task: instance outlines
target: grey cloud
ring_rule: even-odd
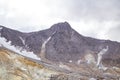
[[[92,20],[92,19],[99,20],[99,21],[106,21],[106,20],[120,20],[120,10],[119,9],[120,9],[120,5],[119,4],[120,4],[120,0],[51,0],[50,2],[49,0],[45,0],[46,1],[46,5],[48,7],[48,10],[50,10],[50,12],[49,14],[48,17],[50,17],[50,18],[62,18],[63,20],[72,20],[72,21],[78,21],[79,22],[80,20],[82,20],[82,19],[86,19],[86,20]],[[11,11],[8,10],[9,6],[5,4],[5,5],[2,5],[0,6],[1,8],[0,9],[0,11],[3,10],[3,12],[5,12],[4,15],[5,15]],[[17,19],[17,18],[19,18],[18,16],[19,16],[19,15],[16,15],[16,18],[14,19],[13,17],[14,20],[16,21],[15,19],[17,19],[19,22],[21,21],[23,22],[21,19]],[[23,19],[27,17],[23,16],[20,15],[20,18],[23,17]],[[38,11],[39,11],[39,8],[38,8]],[[41,13],[43,12],[41,11]],[[35,14],[37,14],[36,12]],[[2,19],[1,19],[2,22]],[[29,19],[30,20],[30,18]],[[3,16],[3,15],[2,15]],[[34,16],[34,15],[33,15]],[[29,16],[30,17],[30,16]],[[18,24],[18,23],[17,24]]]
[[[119,3],[120,5],[120,0],[63,0],[65,1],[61,0],[62,1],[53,6],[56,6],[57,10],[57,12],[59,12],[59,13],[60,14],[63,14],[63,15],[64,17],[68,15],[70,15],[66,18],[71,19],[80,20],[81,18],[88,19],[104,20],[118,20],[120,16],[120,12],[119,8],[120,10],[120,6]],[[65,12],[67,15],[65,15],[63,13]],[[60,11],[62,12],[60,12],[58,11],[62,10]],[[55,4],[54,2],[53,4]],[[59,7],[60,9],[58,9]]]
[[[110,31],[107,32],[108,38],[109,38],[115,41],[116,41],[116,40],[120,42],[120,35],[119,37],[120,31],[120,23],[119,25],[108,30]]]
[[[113,38],[120,41],[119,37],[115,37],[116,35],[120,33],[120,29],[116,28],[112,29],[109,29],[110,28],[111,28],[107,22],[115,21],[119,23],[120,23],[120,5],[120,0],[42,0],[40,1],[45,1],[45,4],[43,4],[46,8],[45,7],[46,11],[45,9],[46,12],[48,9],[48,13],[46,15],[42,15],[45,17],[41,18],[45,20],[38,21],[41,16],[39,18],[39,14],[40,16],[44,10],[39,9],[39,4],[38,7],[30,8],[35,9],[36,12],[32,15],[27,15],[26,11],[22,13],[26,13],[26,15],[24,15],[21,13],[17,12],[13,10],[14,11],[9,10],[9,6],[7,0],[3,0],[3,1],[7,1],[4,4],[0,2],[0,25],[4,25],[9,27],[12,28],[17,29],[23,31],[27,31],[27,32],[39,30],[44,29],[50,27],[49,24],[54,24],[54,22],[58,21],[62,21],[62,20],[70,22],[71,24],[74,23],[79,26],[74,26],[74,24],[71,26],[77,29],[79,29],[78,32],[84,34],[89,35],[93,37],[95,36],[96,37],[98,32],[100,32],[102,33],[102,29],[104,33],[107,33],[103,30],[108,24],[108,26],[109,32],[108,31],[109,37],[110,39],[114,39]],[[21,8],[21,5],[22,7],[22,3],[20,6],[18,5],[17,7],[20,7],[20,9],[24,9],[24,7]],[[88,24],[84,26],[80,23],[83,22],[85,23],[83,24]],[[12,17],[8,17],[9,13],[11,16],[11,14],[13,15]],[[91,27],[88,23],[91,23],[92,25]],[[46,25],[44,27],[42,26],[41,28],[41,25]],[[35,5],[31,5],[32,6],[36,5],[33,3],[31,3]],[[113,25],[112,23],[113,27],[115,27],[114,24]],[[30,6],[29,2],[26,4],[29,4]],[[100,28],[101,30],[97,30]],[[37,12],[38,10],[38,14]],[[34,0],[33,1],[34,3]],[[43,21],[43,24],[42,23]]]

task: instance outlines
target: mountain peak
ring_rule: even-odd
[[[62,22],[60,23],[55,24],[49,29],[43,30],[38,32],[26,33],[28,34],[24,33],[18,31],[3,27],[3,30],[1,26],[1,32],[0,30],[1,37],[6,39],[7,41],[11,41],[11,45],[15,46],[20,48],[21,51],[25,50],[27,51],[31,51],[35,53],[36,55],[40,56],[41,59],[45,59],[44,58],[50,61],[68,62],[72,60],[73,63],[80,63],[78,62],[82,60],[84,61],[85,59],[85,62],[90,61],[87,59],[88,57],[85,56],[90,53],[91,54],[95,57],[96,60],[97,56],[97,53],[98,55],[100,51],[101,52],[102,47],[106,46],[110,47],[109,48],[105,55],[103,55],[103,63],[105,60],[107,65],[109,58],[111,60],[109,63],[113,65],[113,66],[116,65],[120,66],[119,64],[120,54],[120,43],[105,40],[101,40],[88,37],[81,36],[80,34],[73,29],[72,28],[68,22]],[[115,61],[115,64],[113,64],[112,60]],[[2,41],[0,41],[1,45],[2,43]]]
[[[69,23],[67,22],[63,22],[55,24],[50,28],[56,31],[57,31],[70,30],[71,30],[71,27]]]

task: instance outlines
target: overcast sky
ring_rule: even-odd
[[[63,22],[65,21],[69,22],[71,26],[81,34],[92,37],[102,39],[110,39],[116,41],[120,41],[120,35],[119,37],[120,31],[120,0],[0,0],[0,25],[3,25],[7,27],[25,32],[37,31],[40,30],[48,28],[52,25],[59,22]]]

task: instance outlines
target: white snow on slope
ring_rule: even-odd
[[[45,53],[46,49],[47,48],[45,48],[47,43],[51,40],[52,36],[49,36],[48,39],[43,42],[41,49],[41,53]],[[53,35],[57,32],[55,32],[51,35]]]
[[[45,49],[46,51],[45,47],[48,42],[51,38],[51,36],[45,41],[44,42],[42,45],[41,49],[41,53],[45,53]]]
[[[22,42],[24,46],[25,44],[25,40],[21,37],[19,35],[19,37]]]
[[[97,65],[99,68],[101,63],[102,57],[108,50],[108,46],[105,47],[107,48],[103,48],[98,54]]]
[[[6,39],[2,37],[0,37],[0,44],[1,48],[2,46],[11,50],[21,55],[31,58],[38,60],[42,60],[40,58],[36,56],[33,52],[29,52],[25,51],[26,50],[21,51],[15,47],[16,46],[11,45],[11,41],[7,42],[6,43]]]

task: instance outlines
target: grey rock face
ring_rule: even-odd
[[[50,28],[45,30],[34,32],[28,33],[24,33],[14,30],[1,26],[3,28],[0,30],[1,36],[7,39],[7,41],[11,41],[13,45],[21,47],[24,49],[31,51],[32,51],[36,54],[39,55],[41,51],[41,48],[44,42],[50,37],[51,37],[49,41],[46,43],[45,48],[45,58],[49,59],[47,60],[56,61],[69,62],[69,60],[72,60],[74,62],[78,61],[78,60],[83,58],[85,54],[89,53],[89,51],[97,55],[104,47],[108,46],[109,48],[107,52],[103,55],[103,59],[105,63],[107,63],[111,64],[115,62],[115,64],[119,63],[120,57],[120,43],[118,42],[107,40],[101,40],[88,37],[86,37],[80,34],[73,29],[71,27],[68,22],[65,22],[61,23],[55,24]],[[23,40],[20,39],[22,38]],[[24,41],[25,43],[22,42]]]

